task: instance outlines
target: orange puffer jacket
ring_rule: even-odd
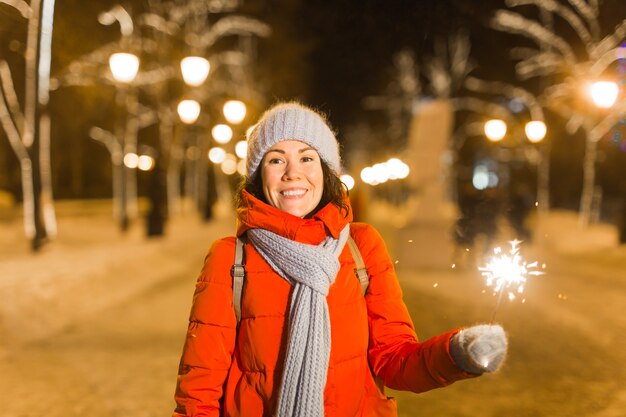
[[[290,284],[273,271],[251,244],[246,244],[246,277],[243,292],[241,321],[238,331],[232,300],[232,279],[230,273],[234,260],[235,238],[231,237],[216,241],[210,250],[196,285],[188,330],[181,360],[175,398],[178,405],[173,416],[274,416],[285,353],[286,315],[289,310]],[[350,231],[365,261],[370,278],[369,289],[364,297],[354,272],[355,264],[347,244],[339,257],[341,267],[327,297],[331,328],[331,348],[327,381],[324,394],[325,416],[396,416],[395,400],[386,398],[376,386],[372,373],[390,388],[418,392],[448,385],[456,380],[472,376],[456,368],[449,353],[449,340],[455,330],[419,343],[408,312],[402,300],[401,290],[383,240],[373,227],[362,223],[351,223]],[[331,203],[308,219],[302,219],[265,204],[244,191],[238,213],[237,235],[241,235],[251,228],[263,228],[301,243],[318,244],[329,234],[336,237],[352,217],[347,218]]]

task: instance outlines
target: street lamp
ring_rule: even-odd
[[[192,124],[196,122],[199,116],[201,107],[197,101],[188,99],[180,101],[177,107],[177,111],[180,118],[185,124]]]
[[[238,157],[242,159],[245,159],[247,155],[247,146],[248,146],[247,142],[248,141],[242,140],[238,142],[237,143],[235,147],[235,152]]]
[[[525,132],[526,136],[530,142],[535,143],[541,142],[544,139],[547,132],[547,127],[543,121],[531,121],[525,124]]]
[[[213,127],[211,132],[213,137],[216,142],[220,144],[224,144],[228,143],[232,139],[233,133],[232,129],[228,125],[224,124],[218,124]]]
[[[223,109],[223,113],[225,117],[228,122],[233,124],[237,124],[242,122],[246,115],[246,108],[245,104],[241,101],[237,100],[229,100],[224,104]]]
[[[351,175],[347,174],[342,174],[344,175],[341,175],[340,179],[343,184],[345,184],[348,189],[348,190],[352,190],[355,184],[355,180],[354,179]]]
[[[615,103],[619,92],[619,88],[615,82],[607,81],[599,81],[593,83],[590,88],[591,97],[594,103],[597,107],[604,108],[611,108]]]
[[[208,60],[202,57],[196,56],[190,56],[182,59],[180,64],[181,68],[181,72],[185,83],[190,86],[199,86],[205,81],[209,74],[210,70],[210,64]]]
[[[113,53],[109,59],[109,64],[110,70],[115,80],[125,83],[129,83],[133,81],[137,74],[139,66],[139,59],[136,55],[129,53]]]
[[[149,171],[154,168],[155,162],[154,158],[148,155],[140,155],[138,159],[138,169],[142,171]]]
[[[493,119],[486,122],[484,126],[484,132],[486,136],[489,140],[493,142],[497,142],[503,139],[507,131],[507,127],[506,123],[502,120],[497,119]]]
[[[222,148],[218,147],[214,147],[209,150],[208,155],[209,160],[215,164],[220,164],[225,160],[226,156],[226,151]]]
[[[236,171],[237,173],[237,159],[235,155],[230,154],[226,154],[224,161],[221,164],[221,169],[224,174],[229,175],[233,175]]]

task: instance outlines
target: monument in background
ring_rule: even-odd
[[[450,268],[453,250],[452,231],[456,214],[455,206],[450,198],[450,168],[448,143],[453,125],[453,105],[447,100],[433,100],[416,103],[408,132],[407,147],[403,158],[410,167],[411,171],[407,180],[413,192],[413,196],[408,204],[407,224],[398,230],[398,239],[396,251],[403,266],[413,266],[439,268]]]

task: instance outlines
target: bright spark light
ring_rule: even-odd
[[[538,266],[538,262],[527,263],[521,256],[519,252],[519,245],[521,241],[516,240],[508,242],[512,245],[508,253],[503,253],[499,246],[494,249],[494,255],[486,266],[478,268],[485,279],[488,287],[494,287],[494,291],[499,294],[498,299],[492,320],[495,319],[495,315],[503,295],[506,289],[512,287],[513,290],[508,292],[508,297],[511,301],[515,299],[517,294],[523,293],[528,276],[536,276],[545,274],[541,271],[537,270]]]

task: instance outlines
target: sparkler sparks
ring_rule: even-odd
[[[517,294],[523,293],[528,276],[534,276],[543,275],[542,271],[537,270],[538,266],[538,262],[527,263],[521,256],[519,252],[519,245],[523,242],[516,240],[508,242],[512,245],[508,253],[503,253],[499,246],[494,249],[494,257],[483,267],[478,268],[482,275],[486,280],[486,285],[494,288],[495,293],[498,293],[498,300],[493,314],[492,321],[493,323],[498,308],[504,293],[507,288],[511,287],[514,289],[508,292],[509,301],[515,299]],[[545,269],[545,263],[541,266]]]

